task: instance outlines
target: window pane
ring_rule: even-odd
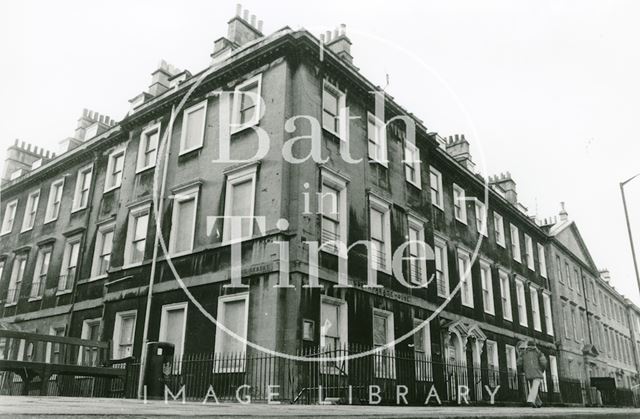
[[[185,149],[189,149],[194,148],[200,145],[202,140],[203,129],[204,115],[204,108],[200,108],[200,109],[187,113],[187,122],[186,136],[184,145]]]
[[[246,329],[245,320],[245,300],[238,300],[224,303],[224,318],[223,323],[226,328],[242,337],[246,336],[245,333]],[[223,342],[220,346],[222,353],[236,352],[240,352],[244,351],[244,343],[231,336],[225,332],[221,334]]]
[[[373,329],[373,342],[374,346],[379,346],[387,344],[387,317],[379,314],[374,314]]]
[[[191,250],[193,243],[194,228],[195,206],[195,199],[189,199],[189,200],[178,202],[178,217],[177,224],[175,231],[176,236],[175,241],[175,251],[178,252]]]

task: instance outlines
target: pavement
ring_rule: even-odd
[[[565,419],[640,418],[640,409],[626,408],[545,407],[538,409],[519,407],[487,407],[469,406],[447,407],[381,406],[311,405],[269,405],[258,403],[244,405],[239,403],[222,403],[217,405],[213,402],[205,404],[190,401],[183,404],[178,401],[171,401],[167,404],[162,401],[149,401],[146,405],[143,401],[125,399],[15,396],[0,396],[0,416],[16,418],[69,418],[124,417],[133,418],[206,417],[232,418],[247,417],[298,418],[340,417],[345,418],[365,417],[374,418],[441,418],[445,419],[468,418],[486,419],[493,418],[512,418],[539,419],[560,418]]]

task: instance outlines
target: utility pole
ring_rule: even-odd
[[[620,183],[620,188],[624,210],[630,245],[634,266],[637,283],[639,292],[640,292],[640,276],[638,268],[638,265],[633,238],[629,216],[628,211],[624,189],[625,185],[640,175],[640,172],[625,181]]]

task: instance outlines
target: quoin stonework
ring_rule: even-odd
[[[228,34],[212,42],[211,63],[206,72],[192,73],[162,61],[152,72],[149,88],[130,99],[130,111],[120,121],[91,110],[82,111],[73,134],[50,152],[18,141],[6,153],[0,201],[0,325],[15,330],[109,342],[109,361],[128,360],[131,398],[137,396],[139,362],[147,342],[171,342],[176,350],[168,384],[174,395],[184,385],[186,396],[202,400],[212,385],[218,398],[242,396],[283,401],[369,400],[373,391],[382,402],[397,403],[399,387],[406,403],[438,403],[513,402],[521,400],[526,385],[516,364],[520,345],[532,339],[549,360],[542,395],[550,403],[599,404],[602,397],[590,383],[591,377],[609,377],[629,392],[639,384],[640,309],[613,288],[608,273],[597,265],[563,204],[557,216],[538,220],[518,200],[516,181],[509,172],[483,177],[476,168],[465,134],[438,134],[429,121],[420,121],[358,72],[346,26],[319,35],[286,27],[266,36],[260,20],[240,8],[228,23]],[[80,364],[99,364],[93,353],[62,351],[58,345],[1,339],[0,357],[56,363],[64,357]],[[1,376],[2,391],[8,392],[17,379],[7,372]],[[371,245],[350,248],[347,262],[336,241],[348,246],[361,240]],[[246,341],[278,353],[310,359],[310,363],[260,351]],[[221,160],[221,144],[228,133],[230,163]],[[257,159],[261,132],[269,137],[269,148]],[[317,120],[318,144],[296,138],[313,132]],[[241,339],[214,326],[206,312]],[[228,219],[246,216],[234,229]],[[307,157],[318,150],[323,161]],[[194,297],[188,298],[177,277]],[[369,356],[347,358],[370,350]],[[238,242],[239,256],[231,251]]]

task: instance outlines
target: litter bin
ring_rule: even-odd
[[[173,360],[175,349],[174,344],[166,342],[149,342],[147,346],[146,361],[144,377],[144,385],[146,386],[147,398],[156,399],[163,399],[165,384],[168,384],[168,379],[173,367]]]

